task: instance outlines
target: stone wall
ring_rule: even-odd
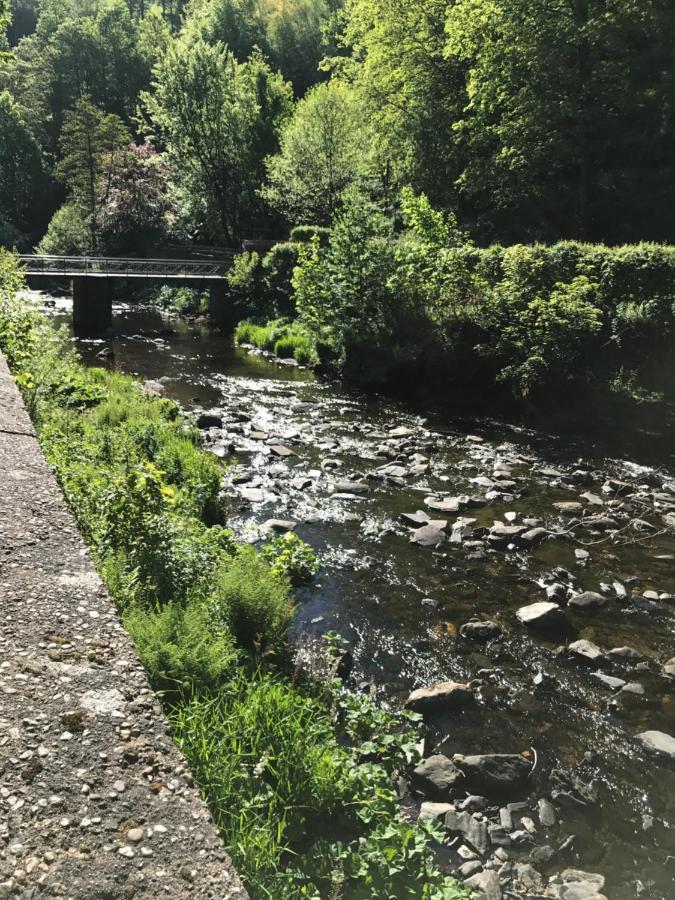
[[[74,520],[39,447],[32,425],[4,360],[0,354],[0,896],[28,898],[57,896],[85,900],[107,900],[162,897],[225,900],[245,900],[246,896],[183,758],[171,741],[168,726],[113,603],[94,568]]]

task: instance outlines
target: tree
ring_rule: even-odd
[[[328,49],[328,27],[335,3],[328,0],[194,0],[189,9],[185,27],[185,32],[193,37],[200,37],[210,43],[222,42],[227,45],[239,61],[244,62],[257,47],[270,62],[273,68],[278,69],[293,85],[297,96],[302,96],[307,89],[323,77],[319,70],[319,64]]]
[[[675,226],[673,180],[673,112],[675,97],[675,12],[663,0],[460,0],[448,10],[446,56],[466,65],[468,102],[455,129],[465,163],[458,183],[462,194],[476,211],[483,237],[507,240],[555,239],[562,236],[617,240],[635,233],[635,215],[639,215],[641,236],[668,237]]]
[[[0,95],[0,243],[21,244],[32,234],[34,223],[40,219],[38,207],[41,191],[45,184],[45,178],[40,147],[25,122],[19,107],[8,92],[4,91]]]
[[[263,158],[274,149],[276,127],[288,113],[291,103],[290,87],[257,56],[245,63],[238,63],[233,54],[221,44],[210,45],[202,40],[190,41],[182,39],[175,42],[154,70],[153,92],[144,95],[145,107],[157,137],[166,146],[171,168],[171,182],[190,232],[234,242],[256,217],[261,204],[256,192],[261,182]]]
[[[89,230],[91,247],[94,251],[98,248],[100,236],[100,221],[102,210],[108,200],[115,176],[125,164],[130,138],[128,131],[118,116],[104,113],[87,99],[81,99],[65,117],[60,142],[62,157],[56,168],[57,177],[66,185],[71,201],[81,208]]]
[[[267,159],[267,183],[262,192],[263,196],[272,207],[280,211],[291,223],[329,224],[341,203],[346,191],[352,186],[364,180],[368,147],[368,141],[363,122],[363,115],[352,89],[341,81],[334,80],[328,83],[315,86],[296,106],[293,116],[283,127],[280,137],[280,153]]]
[[[347,65],[341,58],[334,62],[352,80],[364,106],[364,116],[373,128],[380,170],[387,175],[390,193],[395,196],[401,186],[409,185],[418,193],[425,193],[436,206],[455,208],[458,196],[453,183],[461,171],[453,127],[466,101],[464,86],[463,64],[445,54],[446,39],[445,28],[448,0],[346,0],[343,42],[352,50],[352,61]]]

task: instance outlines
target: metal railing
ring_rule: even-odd
[[[217,260],[195,260],[116,258],[84,256],[60,256],[24,255],[20,257],[25,273],[30,276],[71,277],[75,276],[92,277],[179,279],[190,280],[216,280],[224,278],[230,269],[235,255],[235,251],[229,251],[227,257]]]

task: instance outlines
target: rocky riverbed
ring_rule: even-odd
[[[223,339],[195,326],[167,325],[136,310],[118,312],[119,336],[107,344],[83,346],[90,359],[107,350],[108,363],[139,374],[197,416],[207,448],[230,462],[223,489],[231,526],[242,538],[253,542],[290,528],[318,550],[323,570],[303,592],[295,635],[300,659],[311,654],[319,635],[334,628],[350,641],[354,662],[351,683],[391,704],[407,703],[425,716],[424,761],[399,789],[408,814],[438,819],[449,834],[442,852],[453,870],[488,897],[669,898],[675,891],[675,704],[675,480],[672,457],[655,467],[588,440],[555,436],[496,421],[459,422],[439,413],[425,417],[400,405],[315,382],[310,374],[226,347]]]

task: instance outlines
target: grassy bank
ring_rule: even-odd
[[[263,351],[268,351],[281,358],[294,358],[302,365],[316,366],[319,361],[314,341],[311,334],[300,322],[287,319],[278,319],[261,324],[248,320],[241,321],[235,331],[235,340],[240,344],[249,344]]]
[[[11,257],[0,256],[0,343],[24,395],[43,448],[172,724],[174,737],[189,762],[237,868],[253,898],[419,898],[449,900],[463,896],[454,881],[437,870],[431,850],[433,827],[412,825],[401,818],[395,789],[396,777],[414,758],[419,725],[414,716],[387,714],[362,697],[348,693],[335,675],[341,652],[339,641],[328,642],[322,662],[325,678],[298,675],[289,668],[285,633],[294,615],[293,582],[311,576],[314,564],[311,552],[292,539],[274,541],[260,551],[237,544],[225,526],[219,492],[223,471],[220,462],[200,449],[199,436],[171,402],[150,396],[130,377],[82,366],[64,335],[56,334],[46,320],[11,299],[19,283]]]

